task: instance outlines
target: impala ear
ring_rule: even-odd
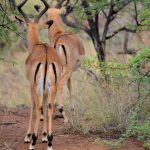
[[[41,6],[39,5],[34,5],[35,10],[38,12],[40,12]]]
[[[50,28],[54,21],[52,20],[50,20],[45,23],[49,26],[47,27]]]

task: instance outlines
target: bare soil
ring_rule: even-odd
[[[0,150],[27,150],[29,146],[29,144],[24,144],[24,139],[27,127],[29,114],[29,108],[0,108]],[[53,121],[54,132],[53,149],[56,150],[111,150],[111,148],[109,148],[103,145],[95,144],[94,141],[96,137],[95,135],[91,135],[85,136],[80,135],[71,133],[66,130],[65,131],[66,127],[61,119],[58,119]],[[123,144],[122,148],[118,149],[119,150],[144,150],[141,145],[141,143],[139,143],[133,140],[129,139]],[[43,144],[41,141],[41,128],[39,131],[39,135],[38,140],[36,146],[36,150],[46,150],[47,144]]]

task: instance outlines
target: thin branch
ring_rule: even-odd
[[[6,26],[15,22],[17,21],[15,20],[11,21],[10,21],[2,25],[0,25],[1,26]]]
[[[87,1],[83,0],[82,3],[82,5],[85,11],[85,14],[88,16],[92,16],[91,12],[88,10],[89,4],[88,5]],[[88,20],[89,25],[91,29],[95,26],[95,24],[92,17],[90,17],[86,20]]]
[[[61,17],[64,22],[67,26],[69,26],[73,28],[77,28],[86,32],[88,32],[89,29],[86,27],[82,25],[77,24],[76,22],[74,23],[68,20],[66,15],[62,14]]]
[[[104,10],[102,10],[102,12],[106,19],[108,16]]]
[[[124,30],[131,32],[134,32],[135,34],[135,31],[130,29],[128,29],[124,27],[121,28],[117,30],[109,36],[107,36],[107,34],[109,27],[110,23],[115,19],[120,10],[121,10],[130,3],[131,3],[131,0],[129,0],[122,5],[122,6],[117,9],[115,9],[115,5],[112,1],[111,3],[109,11],[109,13],[106,18],[106,22],[104,28],[102,39],[102,41],[104,41],[111,38],[121,31]],[[103,13],[105,13],[104,11]]]
[[[82,66],[83,67],[79,67],[87,73],[87,74],[92,80],[99,81],[99,78],[98,77],[93,71],[86,68]]]
[[[78,2],[78,0],[76,0],[74,4],[71,6],[69,4],[70,0],[68,0],[66,4],[65,3],[66,9],[66,13],[65,14],[66,16],[73,12],[73,10],[77,4]]]
[[[5,1],[5,8],[3,18],[2,24],[3,24],[5,20],[7,7],[6,0]]]
[[[145,76],[150,77],[149,72],[146,72],[145,74],[136,69],[137,68],[132,67],[133,69],[145,77]]]
[[[137,26],[139,25],[138,16],[138,12],[136,2],[134,2],[134,6],[135,14],[135,19]]]
[[[3,12],[4,10],[4,9],[1,3],[0,4],[0,8]]]
[[[106,40],[106,36],[109,28],[109,26],[111,22],[114,18],[113,16],[114,14],[114,6],[115,6],[112,2],[109,10],[108,17],[106,18],[106,22],[105,23],[102,37],[102,41],[105,41]]]
[[[119,9],[115,10],[115,12],[116,14],[126,6],[132,2],[132,0],[129,0],[125,2]]]
[[[148,76],[148,72],[145,73],[147,74],[144,74],[140,72],[137,70],[135,70],[143,75],[139,80],[138,85],[138,98],[142,97],[141,96],[140,89],[140,85],[143,79],[147,76],[150,77],[150,76]]]
[[[55,6],[55,8],[61,8],[63,2],[67,1],[65,0],[59,0],[59,1]]]
[[[96,15],[95,13],[95,26],[96,32],[97,34],[96,33],[97,39],[101,40],[100,39],[99,28],[99,16],[98,11]]]
[[[13,30],[13,29],[6,25],[1,25],[2,27],[8,29],[12,31],[18,36],[25,40],[27,40],[23,37],[21,37],[23,36],[19,33]]]
[[[132,30],[134,29],[129,29],[124,26],[125,27],[122,27],[119,29],[115,31],[110,35],[106,36],[106,40],[110,39],[120,32],[122,31],[133,32],[131,33],[136,33],[136,29]]]

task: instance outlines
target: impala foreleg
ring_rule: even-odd
[[[40,114],[41,116],[40,109],[40,100],[39,96],[37,92],[37,90],[34,86],[33,90],[33,94],[32,92],[35,102],[35,106],[36,118],[35,122],[34,131],[32,135],[32,139],[29,149],[32,150],[33,150],[37,140],[38,136],[38,134],[37,134],[40,121]]]
[[[52,150],[52,142],[53,138],[52,129],[52,120],[54,105],[54,101],[56,94],[56,86],[51,86],[50,91],[49,99],[48,106],[48,133],[47,137],[48,141],[48,150]]]

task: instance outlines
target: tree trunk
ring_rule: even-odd
[[[105,53],[105,46],[106,46],[105,42],[101,42],[101,41],[94,40],[94,42],[93,43],[97,53],[98,60],[101,62],[105,61],[105,56],[106,58]]]
[[[0,43],[0,48],[4,48],[5,47],[5,43],[1,42]]]
[[[105,61],[105,56],[106,58],[105,53],[106,42],[99,41],[99,38],[95,37],[97,36],[92,36],[94,35],[90,33],[92,32],[87,32],[87,33],[92,40],[94,46],[97,54],[97,57],[100,62]]]
[[[104,42],[99,42],[97,52],[98,50],[98,60],[101,61],[105,61],[105,49],[106,43]]]
[[[106,41],[99,41],[99,39],[95,36],[94,38],[92,33],[91,35],[91,32],[86,33],[89,35],[92,40],[94,46],[96,51],[99,62],[105,62],[106,58],[105,51],[106,45]],[[104,77],[104,81],[106,85],[107,84],[109,79],[109,77],[106,73],[106,70],[104,69],[106,69],[103,64],[104,63],[100,63],[100,68],[101,72]]]
[[[128,48],[129,36],[129,32],[125,31],[124,44],[123,45],[124,53],[126,54],[128,52]]]

